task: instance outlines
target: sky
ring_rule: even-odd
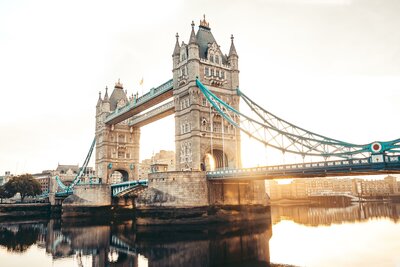
[[[189,38],[192,20],[198,25],[204,14],[223,53],[228,53],[232,33],[239,57],[240,89],[269,111],[290,122],[311,131],[344,141],[361,144],[379,140],[392,140],[400,137],[400,125],[398,121],[400,110],[400,3],[396,0],[255,0],[185,1],[181,0],[107,1],[1,0],[0,8],[0,175],[7,171],[14,173],[34,173],[56,168],[58,164],[82,164],[94,136],[95,124],[95,108],[100,90],[103,94],[106,86],[112,89],[119,78],[129,94],[146,91],[172,78],[172,56],[176,33],[187,43]],[[141,159],[147,158],[161,149],[174,150],[173,115],[141,129]],[[242,154],[243,164],[249,166],[261,165],[287,160],[270,156],[252,141],[243,137],[244,148]],[[138,84],[143,77],[143,88]]]

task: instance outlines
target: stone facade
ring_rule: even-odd
[[[195,171],[226,167],[241,168],[240,137],[240,131],[237,130],[212,109],[209,104],[196,85],[196,77],[222,100],[239,110],[239,97],[236,92],[239,84],[238,56],[232,39],[231,47],[228,56],[223,54],[213,36],[208,23],[204,18],[201,22],[196,35],[194,29],[194,23],[192,23],[192,30],[188,44],[179,44],[178,34],[173,55],[173,72],[175,116],[176,171],[194,170]]]
[[[204,172],[194,171],[183,172],[182,170],[173,172],[153,173],[149,174],[149,186],[136,200],[136,207],[140,208],[147,207],[163,207],[184,208],[189,207],[239,205],[267,205],[267,196],[265,192],[264,181],[207,181]]]
[[[66,198],[63,203],[63,207],[68,206],[91,207],[111,206],[111,187],[107,184],[96,184],[94,185],[76,185],[74,188],[74,194]]]
[[[180,172],[175,172],[153,173],[149,174],[149,186],[136,200],[136,207],[185,207],[208,206],[208,192],[207,181],[204,172]]]
[[[113,91],[109,99],[107,88],[103,99],[100,94],[96,109],[96,175],[101,178],[106,183],[111,183],[111,175],[116,171],[121,173],[124,181],[138,179],[139,150],[140,148],[140,128],[132,127],[129,126],[127,120],[115,125],[107,125],[104,123],[106,116],[112,112],[117,108],[124,106],[128,100],[126,94],[123,90],[123,85],[118,80]]]

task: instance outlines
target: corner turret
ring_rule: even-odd
[[[108,88],[106,85],[105,91],[105,95],[101,105],[102,107],[102,112],[110,112],[110,103],[108,93]]]
[[[231,35],[231,44],[229,53],[228,58],[228,62],[230,66],[232,71],[231,84],[232,88],[238,88],[239,84],[239,74],[238,57],[239,59],[234,43],[234,37],[235,36]]]

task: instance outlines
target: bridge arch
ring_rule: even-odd
[[[129,172],[123,169],[114,169],[110,171],[112,172],[111,173],[109,179],[109,183],[115,183],[124,182],[129,180]]]
[[[202,162],[202,167],[201,167],[203,171],[210,171],[229,167],[229,162],[227,152],[220,149],[214,149],[211,151],[210,149],[204,156]]]

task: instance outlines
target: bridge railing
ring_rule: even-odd
[[[366,166],[370,166],[372,164],[378,164],[372,161],[372,158],[365,158],[363,159],[353,159],[333,161],[316,162],[304,163],[290,164],[270,166],[265,166],[249,168],[235,169],[218,169],[214,171],[209,171],[205,173],[209,177],[234,176],[241,176],[254,174],[264,172],[270,172],[270,173],[286,171],[290,172],[291,171],[310,169],[316,170],[340,168],[341,167],[350,166],[355,169],[358,167]],[[400,162],[400,156],[384,156],[384,162],[378,162],[381,163],[395,163]]]
[[[124,182],[116,184],[112,184],[111,187],[112,192],[112,196],[116,196],[126,191],[139,186],[147,186],[148,184],[148,180],[146,179],[142,179],[144,180],[137,180]]]
[[[128,102],[125,106],[120,108],[116,108],[114,112],[109,114],[106,118],[105,122],[107,122],[117,117],[122,113],[124,113],[143,103],[144,103],[153,98],[173,88],[173,81],[172,79],[155,88],[150,89],[150,91],[135,100]]]

